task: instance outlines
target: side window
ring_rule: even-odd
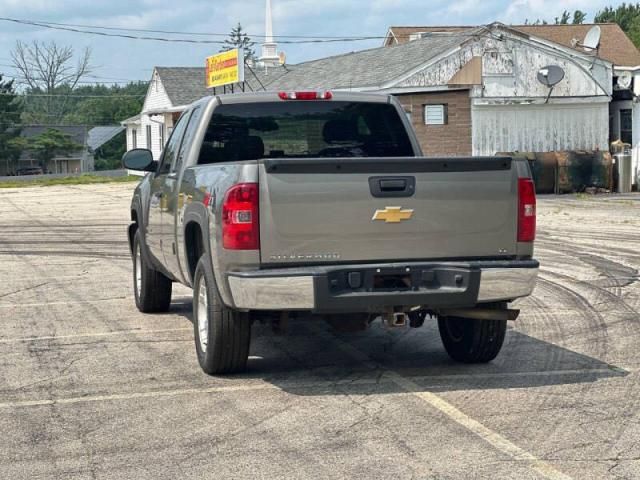
[[[160,151],[162,152],[164,148],[165,144],[165,127],[164,123],[158,125],[159,133],[159,143]]]
[[[185,160],[186,155],[194,139],[202,114],[202,107],[197,107],[193,110],[189,119],[187,127],[176,158],[172,165],[170,170],[172,173],[180,170]]]
[[[180,118],[174,128],[170,138],[165,147],[158,170],[158,175],[169,174],[171,166],[175,159],[189,119],[190,112],[187,112]]]
[[[448,123],[448,119],[447,104],[428,104],[424,106],[424,121],[425,125],[445,125]]]

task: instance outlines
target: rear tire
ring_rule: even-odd
[[[172,281],[161,273],[151,267],[145,260],[145,258],[141,251],[141,242],[142,238],[139,228],[135,233],[134,237],[132,254],[133,258],[133,283],[136,306],[142,313],[161,313],[166,312],[170,309],[172,290]]]
[[[457,317],[440,317],[438,321],[439,331],[444,347],[451,358],[461,363],[486,363],[495,359],[499,353],[503,345],[506,333],[507,320],[480,320]]]
[[[203,371],[210,375],[235,373],[244,371],[247,365],[251,334],[251,323],[248,313],[239,312],[224,305],[220,297],[211,266],[204,256],[198,262],[194,277],[193,312],[196,351],[199,363]]]

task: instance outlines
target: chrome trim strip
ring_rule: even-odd
[[[486,269],[482,270],[478,302],[485,302],[505,300],[512,300],[530,295],[533,291],[537,282],[538,268],[532,269],[514,268],[500,269]]]
[[[252,278],[229,275],[228,280],[235,307],[244,310],[311,310],[315,307],[314,286],[313,276],[271,277]],[[478,299],[478,303],[512,300],[530,295],[535,289],[539,268],[496,268],[482,270],[480,288]]]

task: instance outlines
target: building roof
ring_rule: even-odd
[[[125,127],[115,125],[117,126],[101,126],[92,128],[88,133],[87,145],[93,152],[111,140],[120,133],[125,130]]]
[[[171,102],[174,107],[188,105],[201,98],[213,94],[212,90],[205,87],[205,67],[155,67],[163,86]],[[247,68],[245,72],[245,81],[248,91],[259,91],[263,89],[262,85],[266,85],[278,78],[287,71],[281,67],[274,67],[265,72],[262,68],[252,67],[253,72]],[[217,89],[222,92],[222,88]]]
[[[640,66],[640,52],[620,27],[614,23],[599,24],[602,31],[601,44],[597,55],[603,59],[609,61],[618,66]],[[509,27],[531,36],[538,37],[585,53],[580,47],[575,47],[571,44],[573,39],[583,40],[588,32],[595,24],[566,25],[513,25]],[[412,26],[398,27],[394,26],[389,28],[389,36],[385,41],[385,45],[396,43],[402,44],[409,42],[411,35],[420,32],[435,33],[439,32],[446,33],[458,33],[465,32],[478,27],[470,26]]]
[[[173,106],[187,105],[198,99],[210,94],[205,87],[205,69],[197,67],[155,67],[163,86]]]
[[[599,25],[602,31],[601,42],[598,52],[599,57],[609,61],[618,66],[640,66],[640,52],[618,24],[611,23]],[[582,41],[585,37],[587,33],[594,25],[592,24],[584,24],[580,25],[528,25],[516,26],[515,28],[527,34],[539,37],[572,48],[572,40],[575,39]]]
[[[440,32],[445,33],[460,32],[464,32],[477,27],[478,26],[468,26],[393,26],[389,28],[388,35],[392,37],[396,41],[389,43],[388,36],[385,40],[385,45],[387,46],[398,43],[398,44],[409,43],[411,34],[422,33],[420,32],[435,33]]]
[[[71,140],[81,145],[86,145],[88,127],[84,126],[63,126],[53,125],[49,126],[33,125],[31,126],[24,126],[21,130],[21,136],[27,138],[35,137],[43,133],[49,129],[53,129],[58,130],[70,136]]]
[[[468,32],[463,35],[450,35],[431,38],[389,47],[383,47],[334,56],[313,61],[297,64],[293,70],[270,83],[270,89],[319,89],[327,88],[339,89],[347,89],[352,86],[363,87],[378,87],[398,78],[437,57],[459,46],[462,41],[468,38]],[[357,79],[357,85],[352,84]]]
[[[132,124],[135,124],[139,125],[141,122],[141,113],[121,121],[120,123],[123,127],[124,126]]]

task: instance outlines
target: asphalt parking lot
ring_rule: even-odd
[[[535,296],[518,303],[523,315],[510,329],[502,354],[491,365],[471,366],[452,364],[441,346],[435,323],[418,330],[388,331],[377,324],[363,334],[336,334],[323,324],[293,323],[287,336],[275,336],[268,327],[255,327],[248,374],[216,379],[202,375],[194,354],[190,290],[176,287],[170,314],[145,316],[135,309],[131,286],[131,263],[125,236],[132,184],[0,189],[0,479],[180,479],[227,478],[561,479],[640,478],[640,287],[637,280],[640,261],[640,196],[608,197],[548,197],[539,199],[539,238],[536,255],[543,265]]]

